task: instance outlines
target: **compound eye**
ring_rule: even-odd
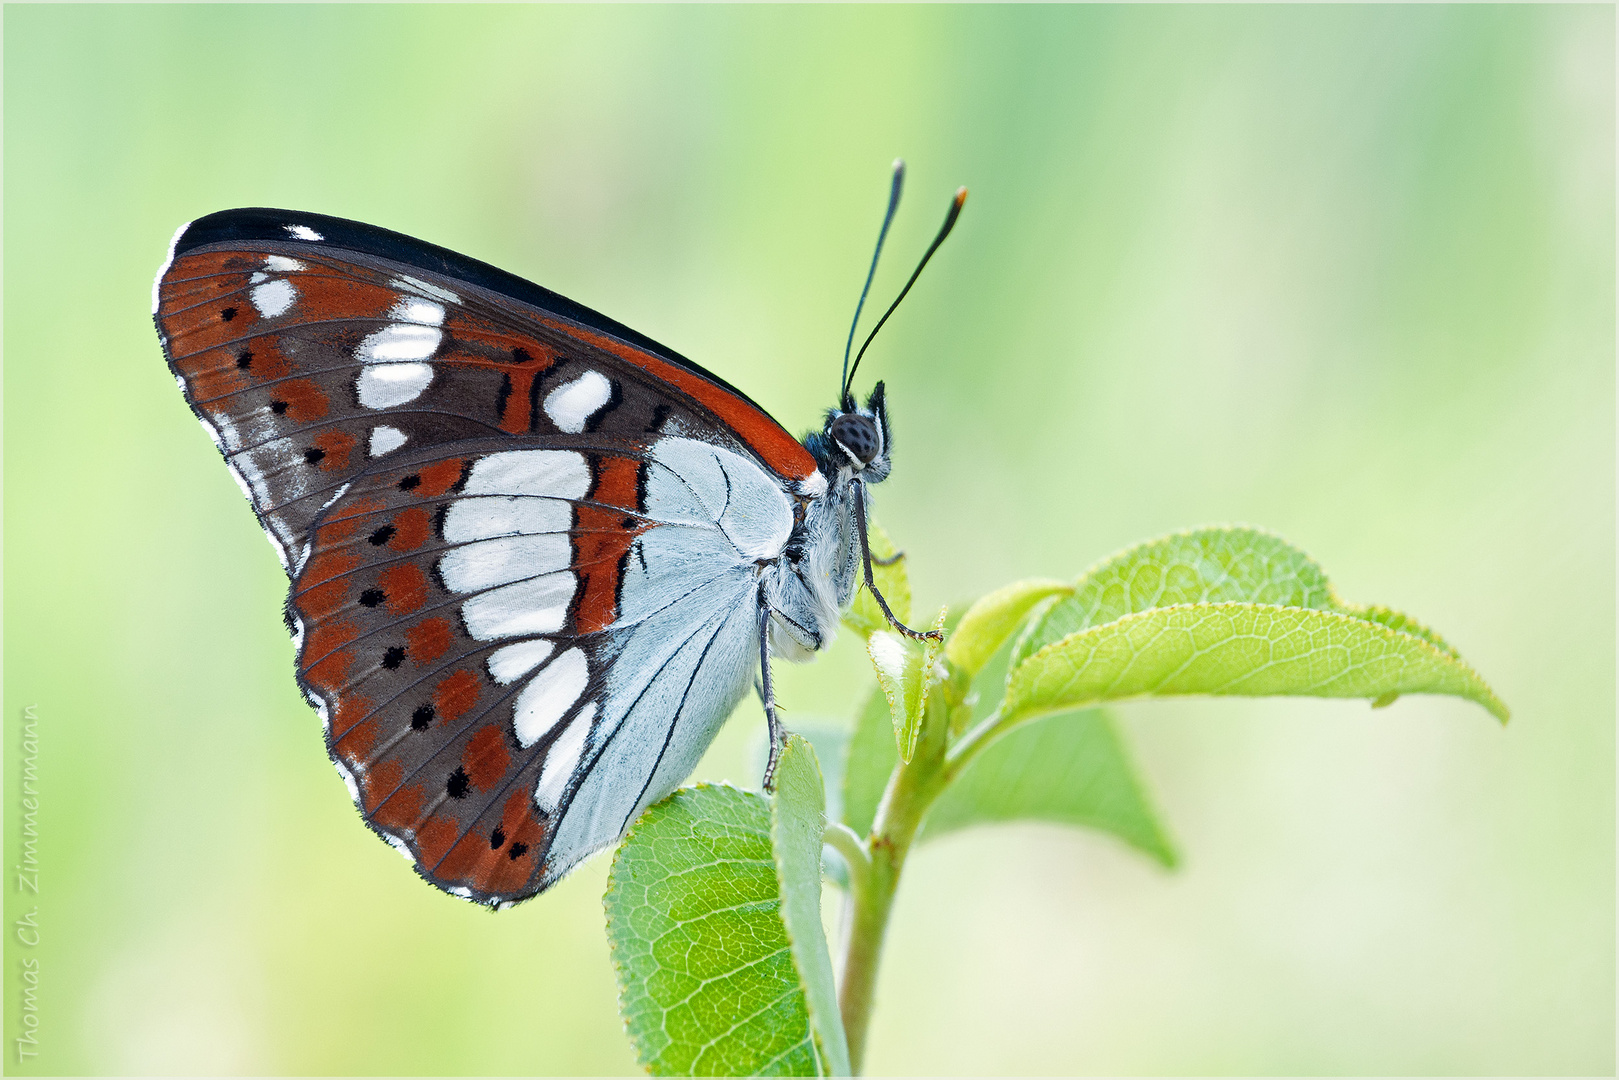
[[[880,440],[876,424],[869,418],[852,413],[845,413],[835,418],[830,426],[829,433],[834,440],[864,465],[869,465],[880,451]]]

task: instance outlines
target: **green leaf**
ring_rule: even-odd
[[[921,651],[910,647],[897,635],[885,630],[878,630],[870,634],[867,643],[867,650],[875,669],[879,686],[888,705],[895,742],[900,757],[907,762],[911,760],[920,730],[922,714],[922,688],[925,682]]]
[[[870,833],[878,806],[890,776],[899,759],[886,697],[879,687],[867,694],[850,738],[844,764],[842,788],[842,820],[858,835],[865,836]]]
[[[1113,835],[1169,868],[1178,860],[1109,717],[1100,709],[1041,718],[1017,727],[982,751],[941,795],[924,822],[920,838],[926,841],[969,826],[1019,820],[1039,820],[1093,828]]]
[[[783,915],[773,846],[771,804],[765,796],[719,784],[681,789],[648,810],[629,832],[615,855],[604,900],[611,949],[620,989],[620,1010],[640,1063],[655,1075],[812,1075],[825,1071]]]
[[[1314,560],[1272,533],[1250,527],[1222,526],[1185,531],[1135,545],[1098,563],[1079,578],[1072,595],[1050,606],[1020,641],[1012,660],[1013,668],[1038,650],[1073,633],[1114,620],[1131,613],[1180,604],[1236,602],[1325,609],[1336,607],[1326,576]]]
[[[937,682],[940,674],[936,667],[943,642],[937,638],[925,638],[919,643],[910,642],[885,629],[871,633],[867,643],[867,650],[875,669],[879,685],[888,703],[897,746],[902,760],[909,762],[914,754],[931,687]],[[948,608],[941,608],[932,629],[941,633],[948,617]]]
[[[841,820],[841,794],[843,782],[842,770],[852,732],[850,721],[795,713],[787,733],[803,737],[810,743],[825,781],[826,817],[830,820]],[[761,777],[767,764],[770,745],[768,729],[762,722],[754,727],[748,743],[746,776]]]
[[[896,618],[908,624],[910,616],[911,593],[903,555],[887,567],[877,561],[893,558],[897,550],[888,536],[874,521],[868,521],[868,540],[873,558],[873,578]],[[844,624],[864,637],[889,627],[888,621],[868,589],[862,584],[858,589],[850,608],[843,617]]]
[[[1244,603],[1183,604],[1136,613],[1070,635],[1041,649],[1011,671],[1001,712],[1006,716],[1031,716],[1142,695],[1199,694],[1238,695],[1292,695],[1381,698],[1400,693],[1443,693],[1474,700],[1504,722],[1508,711],[1478,675],[1463,662],[1423,638],[1335,611]]]
[[[1317,695],[1372,698],[1380,707],[1404,692],[1452,693],[1475,701],[1504,721],[1507,709],[1447,642],[1417,620],[1386,607],[1353,605],[1337,596],[1317,562],[1272,533],[1248,527],[1228,526],[1191,530],[1139,544],[1097,564],[1076,582],[1073,596],[1057,601],[1032,621],[1015,648],[1005,711],[1064,709],[1139,694],[1192,693]],[[1217,657],[1203,650],[1187,658],[1191,671],[1158,670],[1158,651],[1171,658],[1183,647],[1170,639],[1147,641],[1155,628],[1186,625],[1196,617],[1184,613],[1103,635],[1094,631],[1149,613],[1192,607],[1208,609],[1231,605],[1334,613],[1351,621],[1299,618],[1262,624],[1276,634],[1325,632],[1335,648],[1356,650],[1338,656],[1336,666],[1323,652],[1297,641],[1211,641],[1217,621],[1199,623],[1199,650],[1219,647]],[[1048,687],[1069,677],[1058,671],[1022,669],[1043,651],[1064,640],[1075,642],[1041,663],[1066,668],[1094,645],[1105,645],[1111,658],[1088,657],[1091,685],[1051,694]],[[1117,687],[1100,684],[1109,664],[1119,665]],[[1032,705],[1035,684],[1045,687],[1035,697],[1056,703]],[[1243,635],[1246,617],[1231,625],[1233,633]],[[1013,683],[1022,697],[1013,701]],[[1154,684],[1154,670],[1165,682]]]
[[[781,911],[791,944],[793,959],[802,981],[820,1056],[832,1076],[850,1075],[849,1054],[839,1008],[830,955],[821,920],[822,842],[825,825],[825,788],[816,754],[808,740],[793,734],[787,738],[776,772],[776,790],[772,802],[771,830],[782,905]]]
[[[1073,586],[1065,582],[1042,579],[1032,579],[1012,583],[981,598],[972,605],[958,623],[945,649],[946,658],[970,675],[976,675],[1016,629],[1033,608],[1048,599],[1073,593]]]

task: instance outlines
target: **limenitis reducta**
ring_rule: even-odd
[[[383,229],[318,215],[266,208],[217,212],[180,228],[154,287],[154,318],[171,371],[250,500],[292,580],[285,616],[297,649],[297,680],[324,723],[329,751],[368,825],[406,854],[427,881],[476,902],[501,906],[539,893],[589,854],[616,840],[643,809],[681,784],[758,672],[773,744],[767,787],[782,738],[771,691],[770,656],[804,661],[829,643],[861,577],[871,587],[865,489],[890,473],[890,434],[881,381],[861,407],[849,393],[848,351],[840,399],[820,430],[798,442],[744,394],[668,349],[576,303],[483,263]],[[929,255],[944,240],[966,195],[962,189]],[[903,169],[897,162],[885,232],[898,199]]]

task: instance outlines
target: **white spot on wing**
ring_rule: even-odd
[[[438,347],[442,336],[441,331],[429,326],[408,323],[390,325],[367,336],[356,350],[355,358],[363,363],[390,363],[423,361],[430,358]]]
[[[588,678],[588,664],[581,650],[570,649],[560,655],[528,684],[519,696],[514,709],[514,731],[521,746],[527,749],[548,734],[584,691]],[[588,731],[590,719],[582,713],[569,728],[581,726]]]
[[[269,280],[269,275],[263,271],[253,272],[249,279],[250,284],[256,284]]]
[[[503,536],[464,545],[449,552],[439,561],[439,573],[447,588],[460,593],[471,593],[540,575],[568,569],[571,561],[571,545],[566,534],[557,533],[548,535]]]
[[[451,543],[461,543],[514,534],[565,533],[572,525],[572,506],[567,502],[559,499],[532,497],[518,498],[480,497],[464,499],[451,505],[446,515],[443,530],[444,538]]]
[[[544,409],[547,415],[560,430],[566,433],[577,434],[583,432],[590,419],[606,405],[611,396],[611,382],[599,372],[591,370],[554,390],[545,398]]]
[[[457,294],[447,289],[408,275],[401,275],[389,282],[394,288],[448,303],[457,304],[462,301]]]
[[[570,451],[534,450],[493,453],[475,462],[463,491],[465,497],[449,506],[442,532],[449,543],[464,543],[517,534],[553,534],[566,532],[572,525],[572,506],[565,500],[583,498],[592,480],[584,456]],[[562,569],[566,561],[542,569]]]
[[[279,316],[291,306],[296,297],[296,290],[290,281],[283,279],[275,279],[256,286],[251,290],[251,301],[262,317],[269,318]]]
[[[268,255],[265,259],[265,266],[268,271],[283,273],[302,271],[306,269],[306,265],[301,261],[283,256],[275,255]]]
[[[575,576],[570,572],[560,572],[540,576],[500,587],[471,597],[462,606],[462,613],[468,632],[475,640],[488,641],[501,638],[553,633],[560,630],[575,589]]]
[[[421,363],[391,363],[365,366],[357,382],[357,393],[361,406],[373,409],[384,409],[407,403],[420,395],[434,379],[432,365]]]
[[[322,235],[310,227],[303,225],[289,224],[284,227],[293,239],[318,242],[324,239]]]
[[[441,326],[445,316],[445,310],[443,306],[430,300],[414,298],[405,298],[396,303],[390,311],[388,316],[402,321],[432,326]]]
[[[498,649],[489,658],[487,664],[490,675],[501,685],[508,685],[529,672],[547,658],[555,648],[552,642],[542,639],[523,642]],[[518,706],[521,713],[521,698]]]
[[[554,812],[579,761],[596,710],[595,703],[591,702],[584,707],[549,749],[535,791],[535,800],[544,813],[549,814]]]
[[[591,477],[583,455],[570,451],[529,450],[501,452],[489,455],[475,463],[464,489],[465,494],[548,495],[564,498],[582,498],[588,490]]]
[[[370,434],[368,451],[371,458],[379,457],[392,451],[403,445],[406,441],[406,435],[397,428],[384,425],[373,428]]]

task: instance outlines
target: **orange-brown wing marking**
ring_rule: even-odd
[[[782,476],[797,480],[806,479],[818,469],[813,456],[776,421],[744,398],[681,366],[596,331],[547,318],[543,322],[555,329],[584,341],[644,370],[697,401],[732,429],[761,459]]]
[[[574,567],[581,580],[574,611],[574,631],[581,635],[604,630],[617,619],[619,591],[624,561],[636,537],[648,527],[640,516],[642,461],[617,456],[597,458],[594,464],[595,475],[588,502],[575,508]]]

